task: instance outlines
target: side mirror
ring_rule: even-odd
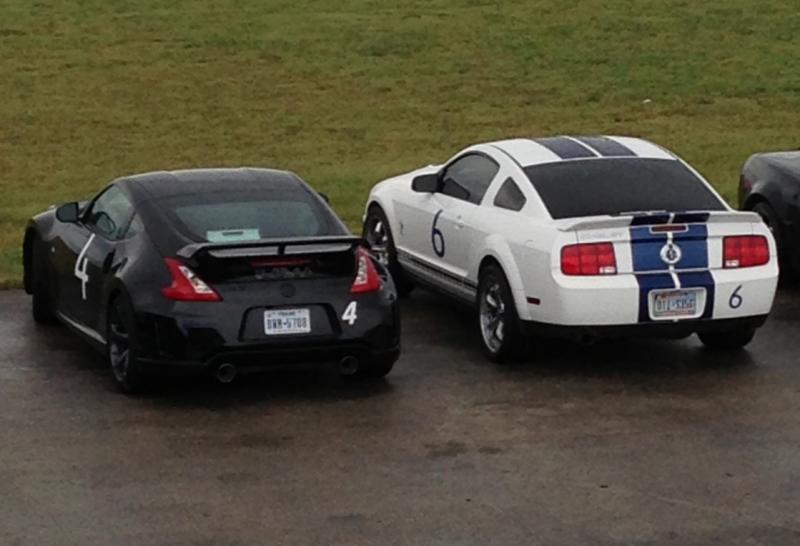
[[[70,202],[59,206],[56,210],[56,216],[59,221],[66,223],[74,223],[78,222],[80,213],[79,203],[75,202]]]
[[[438,184],[439,178],[438,173],[431,173],[418,176],[413,179],[411,187],[413,191],[423,193],[434,193],[438,188]]]

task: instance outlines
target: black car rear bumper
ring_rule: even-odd
[[[335,366],[347,357],[354,357],[362,365],[397,361],[400,354],[400,345],[388,348],[376,349],[362,343],[337,343],[326,345],[286,347],[262,346],[223,349],[206,360],[184,360],[169,358],[141,358],[140,363],[150,372],[161,372],[214,373],[222,364],[232,364],[240,373],[252,373],[272,370],[295,369],[330,365]]]
[[[286,368],[295,368],[338,363],[349,356],[366,365],[372,362],[396,361],[400,351],[400,317],[396,299],[378,299],[377,294],[371,306],[362,299],[358,319],[352,326],[342,325],[328,305],[303,304],[312,311],[313,334],[266,336],[263,332],[263,318],[256,320],[252,315],[263,317],[262,307],[254,307],[243,311],[234,307],[228,313],[220,306],[219,311],[191,314],[173,312],[172,316],[144,313],[138,316],[139,346],[139,361],[149,370],[180,371],[215,371],[221,364],[232,364],[241,372]],[[255,322],[262,326],[261,334],[255,326]],[[244,318],[230,320],[231,316]]]
[[[672,322],[654,322],[625,325],[593,326],[567,326],[526,321],[522,325],[523,332],[528,335],[567,339],[590,343],[597,340],[641,337],[675,339],[683,338],[695,333],[706,333],[756,329],[763,325],[768,315],[761,315],[734,319],[720,319],[714,320],[708,319]]]

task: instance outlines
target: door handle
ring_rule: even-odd
[[[457,228],[460,229],[462,229],[465,225],[465,223],[462,217],[460,216],[458,216],[455,223]]]

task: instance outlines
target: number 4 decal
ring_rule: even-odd
[[[91,234],[91,235],[79,254],[74,267],[74,274],[81,282],[81,293],[83,301],[87,299],[86,292],[86,287],[89,280],[89,276],[87,272],[88,260],[85,255],[95,236],[95,234]]]
[[[357,301],[351,301],[346,308],[341,318],[351,326],[353,326],[357,318]]]

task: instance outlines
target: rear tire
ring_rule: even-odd
[[[523,343],[523,338],[513,296],[510,287],[503,271],[497,264],[491,263],[483,268],[480,275],[477,297],[477,324],[483,351],[488,358],[494,362],[503,363],[518,355]]]
[[[767,202],[759,202],[753,207],[752,211],[757,213],[762,219],[774,236],[778,249],[782,250],[782,232],[779,219],[773,208]]]
[[[33,319],[36,323],[44,325],[51,325],[57,322],[49,289],[47,279],[46,272],[39,250],[39,240],[37,236],[34,240],[31,246],[32,257],[31,262],[32,271],[31,280],[32,310]]]
[[[778,215],[768,203],[763,201],[756,204],[751,210],[759,215],[770,230],[775,240],[778,253],[782,268],[786,270],[789,275],[796,276],[800,271],[800,260],[796,257],[788,255],[785,247],[783,230]]]
[[[735,351],[740,350],[751,342],[755,334],[755,329],[742,329],[723,332],[700,333],[698,336],[707,349],[718,351]]]
[[[141,365],[138,359],[138,345],[134,311],[132,305],[126,297],[119,295],[112,299],[109,305],[107,316],[107,356],[113,378],[120,391],[127,394],[134,394],[142,392],[145,388],[146,384]]]
[[[405,273],[399,263],[393,237],[388,219],[380,206],[372,205],[369,209],[363,227],[363,238],[368,242],[377,261],[387,268],[393,279],[399,297],[405,297],[413,290],[414,284]]]

